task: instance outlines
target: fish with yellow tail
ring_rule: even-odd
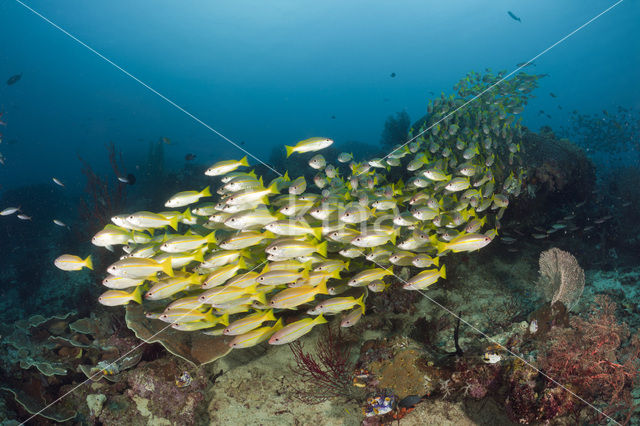
[[[200,198],[212,196],[208,185],[201,191],[183,191],[178,193],[174,195],[165,203],[165,207],[174,208],[186,206],[197,202]]]
[[[237,169],[242,166],[247,167],[249,166],[248,161],[246,156],[239,160],[230,160],[220,161],[214,164],[206,170],[204,174],[208,176],[219,176],[224,175],[233,171]]]
[[[120,290],[109,290],[102,294],[98,299],[99,303],[106,306],[116,306],[125,305],[132,301],[142,305],[142,287],[138,285],[133,292],[128,292]]]
[[[297,306],[308,302],[314,299],[317,294],[328,294],[326,285],[326,281],[323,281],[315,287],[306,285],[284,289],[274,295],[269,302],[270,308],[285,309],[296,309]]]
[[[269,245],[265,250],[269,254],[280,257],[284,260],[302,256],[306,256],[316,252],[322,256],[327,257],[327,240],[320,243],[314,242],[301,241],[294,239],[280,239]]]
[[[423,271],[419,273],[410,279],[403,285],[403,289],[408,290],[421,290],[435,283],[439,278],[446,279],[446,273],[445,264],[439,269],[432,269]]]
[[[293,342],[302,336],[310,332],[313,328],[315,326],[319,324],[327,323],[327,321],[321,313],[320,315],[315,318],[305,318],[287,325],[280,330],[273,334],[269,340],[269,344],[275,345],[279,345]]]
[[[160,214],[146,211],[141,211],[132,214],[126,217],[126,222],[141,229],[152,228],[150,229],[169,226],[175,230],[177,229],[179,218],[178,216],[168,218]]]
[[[232,348],[246,348],[254,346],[266,340],[275,333],[283,328],[283,321],[281,317],[273,326],[267,326],[252,330],[246,333],[237,336],[228,344]]]
[[[272,310],[268,310],[266,311],[257,311],[256,313],[246,316],[231,323],[223,331],[223,335],[239,335],[244,334],[259,327],[263,322],[276,320]]]
[[[196,234],[192,235],[179,236],[171,237],[159,246],[160,250],[169,253],[178,253],[195,250],[206,244],[216,244],[215,232],[212,232],[205,236],[201,236]]]
[[[345,297],[337,297],[325,300],[320,303],[307,312],[312,315],[323,314],[336,314],[350,309],[357,305],[359,305],[363,311],[365,308],[364,301],[364,293],[357,299],[351,296]]]
[[[162,262],[157,262],[156,260],[145,258],[126,258],[116,262],[108,267],[107,272],[113,276],[127,278],[146,278],[156,274],[158,272],[163,272],[170,276],[174,276],[174,274],[170,257]]]
[[[436,247],[438,251],[438,255],[448,250],[450,250],[455,253],[462,252],[466,252],[478,250],[489,244],[492,240],[492,238],[484,234],[475,233],[473,234],[464,234],[457,237],[448,242],[442,242],[436,239],[433,235],[431,241]]]
[[[322,137],[312,137],[299,142],[294,146],[285,146],[286,152],[286,156],[289,157],[293,152],[300,153],[304,153],[317,151],[328,147],[335,142],[331,139]]]
[[[64,254],[55,259],[54,263],[56,267],[62,270],[67,271],[78,271],[85,267],[89,269],[93,270],[93,265],[91,255],[87,256],[85,259],[81,259],[79,256],[68,254]]]

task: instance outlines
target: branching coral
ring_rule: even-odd
[[[334,331],[332,327],[327,327],[316,343],[316,355],[304,352],[303,345],[299,340],[289,344],[296,363],[292,370],[301,381],[303,386],[297,388],[296,397],[307,403],[318,403],[333,397],[341,397],[353,400],[359,392],[352,384],[353,365],[350,361],[350,348],[343,339],[341,330]]]

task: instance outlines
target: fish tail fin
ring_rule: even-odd
[[[93,270],[93,262],[90,254],[85,260],[84,258],[84,267],[85,265],[88,269]]]
[[[316,228],[312,228],[313,234],[316,239],[320,240],[322,237],[322,227],[318,227]]]
[[[266,314],[265,321],[276,321],[277,319],[274,314],[273,311],[273,309],[269,309]]]
[[[329,276],[329,278],[332,278],[337,280],[341,279],[340,271],[339,269],[335,269]]]
[[[313,323],[314,321],[316,325],[319,324],[327,323],[328,322],[321,313],[320,315],[313,320]]]
[[[288,170],[286,170],[284,175],[283,178],[285,182],[289,182],[291,180],[288,174]]]
[[[246,262],[243,257],[239,257],[237,264],[239,270],[240,269],[247,269],[247,265]]]
[[[217,240],[215,235],[215,231],[210,232],[205,238],[208,244],[216,244]]]
[[[447,244],[444,242],[438,240],[436,236],[437,235],[430,235],[429,239],[431,243],[436,249],[439,255],[443,252],[447,250]]]
[[[268,189],[269,193],[274,194],[279,194],[279,191],[277,186],[277,182],[273,182],[267,189]]]
[[[210,322],[213,323],[217,322],[217,315],[214,314],[214,310],[213,307],[204,313],[204,319],[206,322]]]
[[[225,313],[221,318],[218,322],[224,325],[227,326],[229,325],[229,313]]]
[[[200,193],[200,195],[203,197],[208,197],[212,195],[209,186],[206,186]]]
[[[294,147],[288,146],[285,145],[286,155],[287,159],[291,154],[295,151],[293,151]]]
[[[446,265],[443,264],[439,271],[439,276],[444,279],[446,279]]]
[[[139,304],[142,304],[142,286],[137,286],[135,290],[131,293],[131,300]]]
[[[169,226],[175,230],[176,231],[177,231],[178,225],[178,217],[177,215],[169,219]]]
[[[365,292],[363,292],[361,296],[356,300],[357,306],[358,304],[361,308],[363,314],[364,314],[365,308],[364,300]]]
[[[238,162],[243,166],[248,167],[249,165],[248,161],[247,156],[245,156]]]
[[[393,232],[392,232],[390,240],[395,247],[396,244],[396,240],[398,235],[400,231],[400,228],[394,228]]]
[[[277,331],[283,328],[283,319],[282,317],[278,319],[278,320],[273,326],[271,329],[272,333],[273,332]]]
[[[440,258],[436,256],[437,257],[432,257],[432,259],[431,259],[434,265],[437,267],[439,266],[439,260]]]
[[[256,293],[253,295],[253,299],[264,305],[268,304],[267,303],[265,293],[261,292],[260,293]]]
[[[264,239],[272,239],[276,237],[275,234],[270,231],[266,230],[262,235]]]
[[[303,271],[305,271],[307,272],[311,270],[313,262],[312,261],[311,259],[303,264]]]
[[[169,276],[173,277],[174,276],[174,272],[172,268],[171,259],[172,258],[167,258],[166,260],[161,263],[162,271],[163,272]]]
[[[328,294],[328,292],[326,284],[328,280],[327,279],[323,279],[319,285],[318,283],[316,295],[317,294]]]
[[[191,214],[190,208],[186,207],[188,208],[181,214],[182,218],[188,220],[188,221],[192,221],[193,218]]]
[[[194,256],[194,260],[201,263],[205,261],[204,260],[203,250],[198,249],[198,250],[195,251]]]
[[[316,251],[322,256],[326,258],[327,256],[327,241],[323,241],[316,246]]]
[[[194,274],[191,274],[188,281],[192,284],[197,285],[201,285],[206,276],[204,275],[199,275],[196,273],[192,273]]]

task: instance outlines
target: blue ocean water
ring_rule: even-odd
[[[20,220],[14,215],[0,216],[0,292],[6,325],[39,312],[50,316],[64,308],[90,312],[100,291],[97,286],[63,287],[64,274],[52,265],[57,254],[87,252],[93,231],[84,218],[81,199],[89,199],[82,161],[113,188],[118,188],[118,177],[108,161],[110,142],[116,149],[123,178],[130,173],[137,182],[120,186],[130,195],[122,208],[141,210],[181,190],[201,189],[202,175],[191,188],[190,179],[215,162],[245,156],[244,150],[270,166],[284,146],[317,135],[328,136],[346,150],[357,142],[379,148],[386,118],[404,110],[414,122],[426,114],[427,101],[452,93],[452,87],[470,71],[515,71],[521,63],[536,59],[522,70],[532,74],[545,74],[521,116],[523,125],[535,133],[548,126],[559,136],[573,137],[595,164],[604,203],[619,203],[620,185],[630,185],[614,174],[623,166],[638,170],[640,99],[640,3],[627,0],[590,22],[614,2],[592,1],[487,2],[381,1],[266,2],[138,1],[89,2],[62,0],[54,2],[0,0],[0,118],[1,122],[0,210],[15,206],[32,219]],[[590,129],[601,121],[604,128],[613,121],[620,133],[606,133],[597,147],[576,135],[577,116],[591,116]],[[618,246],[618,255],[637,259],[638,245]],[[631,226],[635,218],[615,209],[621,218],[617,226]],[[621,152],[618,138],[624,133],[632,136]],[[242,149],[209,130],[203,123],[218,131]],[[150,149],[163,151],[162,157],[149,155]],[[52,182],[53,176],[65,184],[64,188]],[[69,227],[53,225],[54,218]],[[602,216],[611,212],[601,205]],[[150,172],[162,169],[162,177]]]
[[[602,10],[605,2],[490,3],[471,2],[464,8],[439,2],[322,2],[318,4],[279,2],[275,5],[258,5],[254,2],[228,2],[206,5],[201,2],[105,3],[62,1],[28,3],[43,15],[207,123],[261,158],[269,155],[271,148],[318,134],[329,134],[337,141],[353,140],[377,144],[386,116],[405,109],[415,119],[424,114],[426,99],[449,90],[469,70],[512,70],[570,33]],[[144,160],[148,141],[167,136],[176,144],[166,148],[172,166],[181,167],[185,153],[195,153],[202,162],[240,155],[237,150],[17,3],[5,0],[2,5],[2,79],[23,72],[20,84],[1,86],[3,118],[11,124],[3,130],[4,141],[17,141],[1,150],[8,160],[0,175],[4,189],[50,180],[52,174],[73,183],[76,193],[82,190],[76,154],[84,157],[103,172],[104,144],[112,140],[122,149],[128,169]],[[535,60],[537,73],[549,73],[524,116],[528,127],[565,125],[573,109],[589,114],[620,105],[633,106],[639,97],[636,72],[640,64],[638,38],[633,36],[640,11],[629,1]],[[512,20],[506,13],[513,8],[523,22]],[[537,116],[539,110],[550,111],[551,119]]]

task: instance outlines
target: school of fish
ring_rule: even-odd
[[[247,159],[220,161],[206,170],[218,195],[213,201],[210,186],[177,193],[168,199],[163,212],[138,211],[117,216],[91,239],[94,245],[109,248],[121,246],[125,254],[108,268],[102,284],[108,288],[99,298],[99,302],[112,307],[132,302],[144,304],[148,317],[161,321],[180,331],[235,336],[229,346],[243,349],[267,340],[271,344],[286,344],[299,338],[333,315],[342,314],[341,326],[353,326],[365,312],[365,300],[369,292],[385,292],[393,280],[400,280],[405,291],[423,291],[447,275],[440,258],[445,254],[480,250],[496,237],[500,219],[511,198],[521,193],[525,170],[521,161],[522,126],[516,116],[521,112],[539,76],[522,73],[497,85],[503,74],[484,73],[470,73],[455,87],[456,94],[429,102],[427,118],[418,129],[412,129],[409,142],[396,148],[386,156],[356,163],[351,153],[341,153],[336,164],[329,164],[321,152],[334,142],[326,137],[313,137],[286,148],[287,156],[314,155],[306,160],[314,178],[281,176],[266,183],[250,169]],[[69,271],[92,267],[91,258],[64,255],[55,260],[58,267]],[[302,318],[285,325],[280,313],[296,310]],[[410,268],[411,276],[406,282],[394,276],[394,268]],[[464,105],[468,100],[491,87],[474,102]]]

